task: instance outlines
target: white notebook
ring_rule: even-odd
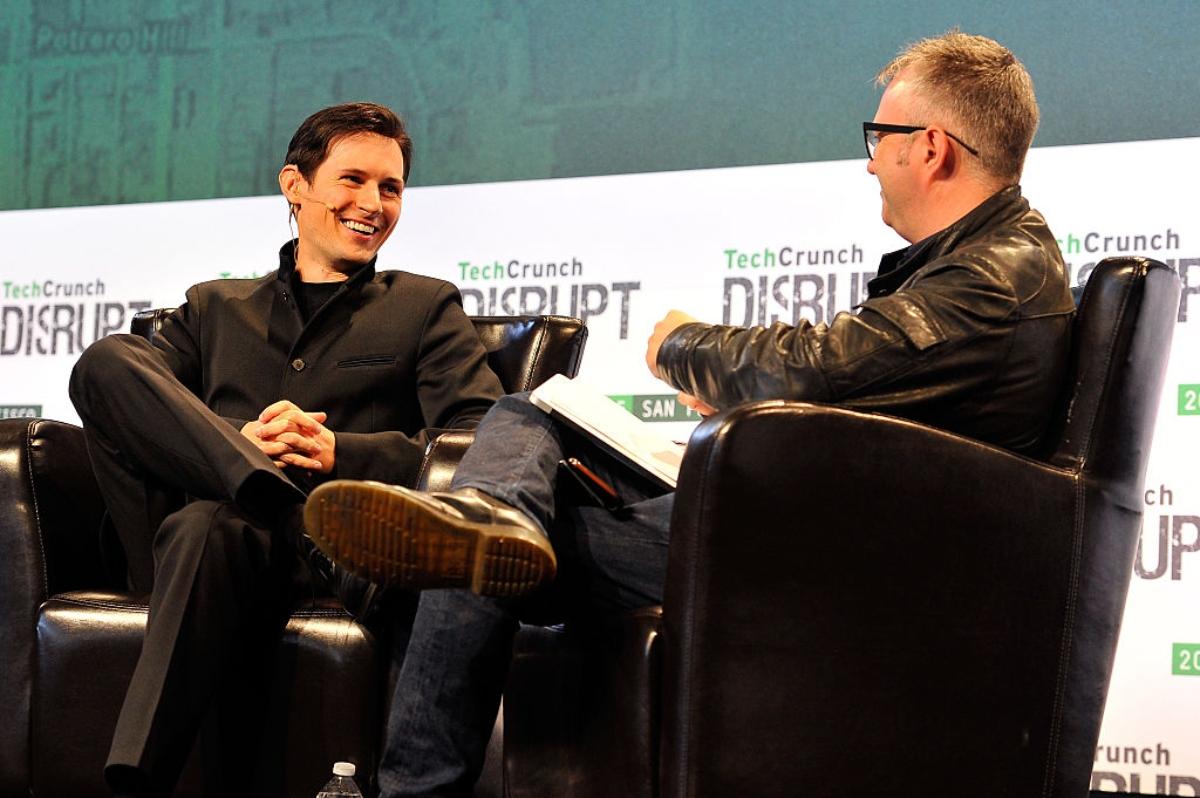
[[[583,382],[557,374],[533,391],[530,398],[533,404],[594,439],[604,448],[642,473],[670,489],[675,489],[685,446],[633,415],[595,388]]]

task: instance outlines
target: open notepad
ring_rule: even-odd
[[[595,440],[605,449],[637,470],[669,489],[675,488],[685,446],[630,413],[599,391],[583,382],[559,374],[552,377],[532,392],[531,397],[533,404]]]

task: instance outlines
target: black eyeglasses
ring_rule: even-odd
[[[873,160],[875,151],[883,135],[894,133],[908,134],[927,129],[927,126],[914,126],[863,122],[864,141],[869,160]],[[955,141],[973,155],[979,157],[978,151],[950,132],[945,130],[947,136]]]

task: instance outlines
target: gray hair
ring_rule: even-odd
[[[944,123],[957,136],[979,151],[981,166],[986,173],[1007,183],[1016,183],[1020,179],[1026,155],[1038,126],[1039,112],[1032,81],[1026,69],[1011,51],[987,37],[962,33],[956,29],[937,37],[925,39],[909,45],[876,76],[876,83],[886,85],[902,71],[909,71],[918,103],[913,112],[925,118],[908,120],[910,124]]]

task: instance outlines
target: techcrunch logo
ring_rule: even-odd
[[[645,421],[696,421],[702,418],[700,414],[678,401],[677,394],[652,394],[650,395],[611,395],[607,397],[620,405],[636,417]]]
[[[577,257],[569,261],[529,263],[517,259],[478,264],[467,261],[457,261],[459,287],[466,313],[473,315],[528,315],[561,314],[579,318],[586,324],[589,319],[614,310],[618,311],[619,339],[628,339],[629,317],[632,295],[641,289],[640,282],[632,281],[604,283],[582,282],[552,283],[551,280],[583,277],[584,265]],[[514,281],[543,280],[541,284],[513,285]],[[479,283],[478,288],[464,285],[471,282]]]
[[[473,264],[468,261],[459,261],[457,265],[460,272],[458,281],[520,280],[571,277],[583,276],[583,264],[575,257],[569,262],[523,263],[516,259],[503,263],[497,260],[490,264]]]
[[[794,325],[804,318],[814,323],[831,321],[837,312],[850,309],[866,298],[867,283],[876,275],[874,271],[831,272],[825,273],[789,273],[774,277],[760,273],[756,278],[748,276],[729,276],[724,279],[722,323],[737,326],[766,325],[781,321]],[[748,250],[730,248],[722,250],[725,271],[750,271],[819,266],[835,267],[863,263],[864,250],[855,243],[836,248],[806,248],[787,245]]]
[[[42,405],[0,405],[0,419],[6,419],[25,418],[29,419],[40,418],[42,414]]]
[[[1164,773],[1153,774],[1141,772],[1142,767],[1169,768],[1171,764],[1171,750],[1158,741],[1153,747],[1143,746],[1098,745],[1094,755],[1094,767],[1089,788],[1094,791],[1102,790],[1135,793],[1150,792],[1160,795],[1200,795],[1200,779],[1193,776]],[[1128,766],[1119,770],[1101,770],[1113,766]],[[1180,792],[1181,788],[1186,788],[1188,792]]]
[[[104,280],[96,279],[70,282],[51,279],[39,280],[0,280],[0,300],[12,300],[11,304],[0,304],[0,356],[78,355],[92,342],[115,331],[124,329],[132,313],[150,306],[149,301],[114,302],[110,301],[77,302],[82,298],[102,298],[109,294]]]
[[[1086,233],[1081,236],[1071,233],[1064,238],[1056,239],[1063,254],[1127,253],[1132,254],[1170,250],[1178,250],[1180,246],[1180,236],[1169,227],[1165,231],[1148,234],[1105,234],[1095,231]]]
[[[67,298],[85,296],[103,296],[107,292],[104,284],[99,278],[91,281],[68,283],[51,280],[24,282],[18,282],[7,280],[0,283],[0,298],[9,299]]]
[[[849,246],[838,249],[805,249],[786,246],[777,249],[766,247],[760,250],[744,251],[734,248],[723,250],[726,270],[741,269],[754,269],[784,267],[841,265],[863,263],[864,252],[856,243]]]

